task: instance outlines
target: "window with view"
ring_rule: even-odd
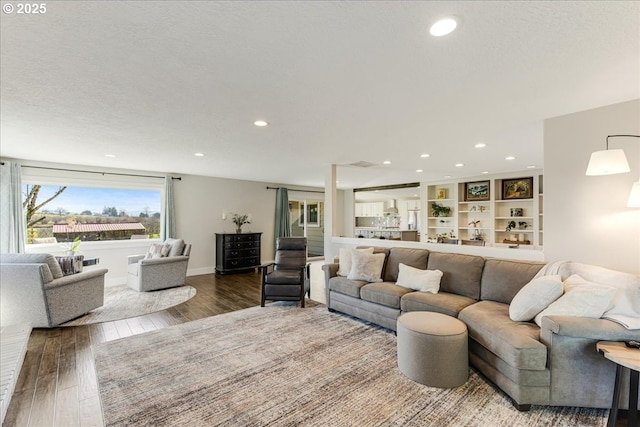
[[[99,188],[91,187],[27,184],[23,188],[23,205],[25,212],[25,222],[27,230],[27,244],[71,242],[77,239],[82,241],[128,240],[139,238],[158,238],[160,233],[161,201],[161,190],[145,189]]]

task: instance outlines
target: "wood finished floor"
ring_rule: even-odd
[[[30,337],[24,363],[4,421],[3,426],[30,427],[48,427],[103,426],[103,421],[91,345],[159,329],[169,326],[250,307],[260,305],[260,276],[255,273],[222,276],[213,274],[187,277],[186,283],[197,289],[197,295],[187,302],[160,312],[134,318],[86,326],[48,329],[34,329]]]

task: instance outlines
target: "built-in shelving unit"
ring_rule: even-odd
[[[467,183],[477,184],[485,181],[479,180],[439,183],[427,185],[427,205],[428,209],[426,236],[428,241],[435,242],[438,236],[448,235],[452,244],[462,241],[483,239],[486,246],[512,246],[516,245],[533,249],[542,249],[543,241],[543,209],[542,174],[523,176],[523,181],[532,186],[527,191],[510,198],[503,198],[503,185],[505,180],[520,180],[519,177],[504,176],[487,179],[489,193],[487,198],[467,196]],[[436,217],[433,213],[432,203],[452,208],[449,215]]]

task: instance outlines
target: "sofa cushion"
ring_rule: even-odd
[[[440,292],[446,292],[466,296],[478,300],[480,296],[480,285],[483,267],[485,262],[483,257],[468,255],[437,252],[430,252],[428,258],[427,269],[432,270],[439,270],[443,272],[440,288]]]
[[[436,294],[420,292],[412,292],[403,296],[401,300],[401,309],[403,312],[418,311],[428,311],[440,313],[455,317],[458,317],[459,312],[470,305],[476,303],[475,299],[450,293],[440,292]]]
[[[510,304],[515,295],[528,283],[531,281],[538,272],[545,264],[541,262],[518,261],[514,260],[486,259],[482,275],[480,299],[493,301]]]
[[[351,280],[362,280],[370,282],[382,282],[382,271],[386,256],[385,254],[379,253],[370,254],[362,252],[355,250],[357,251],[352,251],[352,266],[347,278]]]
[[[344,277],[337,276],[333,277],[329,280],[329,287],[330,291],[334,291],[343,294],[351,296],[356,298],[360,298],[360,291],[362,287],[369,283],[365,281],[350,280]]]
[[[336,274],[339,276],[347,277],[348,276],[352,266],[352,252],[355,250],[367,253],[373,253],[374,249],[372,246],[368,248],[362,248],[358,249],[348,248],[340,248],[339,253],[339,268]]]
[[[422,292],[438,293],[442,276],[442,272],[438,270],[429,270],[416,268],[400,263],[399,266],[398,280],[396,282],[397,285]]]
[[[164,243],[169,244],[170,246],[170,250],[167,256],[173,257],[174,256],[178,256],[182,255],[184,250],[185,244],[184,240],[182,239],[167,238]]]
[[[171,244],[167,243],[152,243],[149,247],[145,256],[145,259],[155,259],[165,257],[167,257],[170,252],[172,248]]]
[[[400,309],[402,295],[413,292],[412,290],[397,285],[389,282],[381,282],[379,283],[370,283],[361,288],[360,293],[361,299],[367,301],[398,309]]]
[[[509,308],[510,318],[515,321],[530,321],[539,313],[546,308],[563,294],[563,284],[560,275],[550,275],[535,278],[522,288],[515,296],[511,302]]]
[[[535,324],[528,322],[514,322],[509,317],[509,305],[492,301],[481,301],[463,309],[460,313],[459,319],[466,323],[469,332],[468,336],[499,357],[509,365],[518,369],[542,370],[546,369],[547,353],[547,347],[540,340],[540,328]]]
[[[387,282],[397,282],[399,271],[399,264],[401,263],[408,266],[424,270],[427,268],[427,263],[429,251],[425,249],[416,249],[408,248],[394,247],[390,249],[385,268],[383,279]]]

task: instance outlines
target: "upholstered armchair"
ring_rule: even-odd
[[[127,285],[134,290],[141,292],[157,290],[180,286],[184,285],[186,276],[191,246],[190,244],[186,244],[183,239],[167,239],[162,243],[157,243],[151,245],[147,254],[143,255],[134,255],[128,257],[127,277]]]
[[[23,323],[27,323],[36,328],[54,327],[78,317],[94,309],[102,306],[104,302],[104,279],[107,269],[93,269],[79,273],[64,276],[61,267],[53,255],[47,254],[1,254],[0,259],[0,324],[4,325]]]
[[[277,301],[300,301],[303,309],[305,305],[305,292],[310,294],[309,265],[307,261],[307,239],[303,237],[282,237],[277,239],[276,246],[275,262],[260,265],[261,277],[261,306],[264,307],[266,300]]]

